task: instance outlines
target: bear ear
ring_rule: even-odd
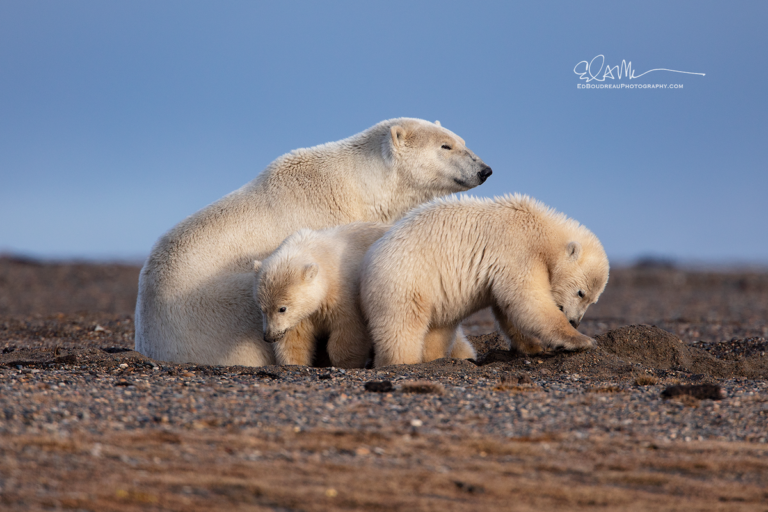
[[[580,243],[575,241],[567,243],[566,250],[569,258],[573,261],[577,261],[580,256],[582,251],[582,247]]]
[[[317,263],[309,263],[304,266],[302,274],[303,281],[310,281],[315,278],[318,272],[319,268]]]
[[[402,126],[396,125],[390,129],[393,147],[397,148],[403,145],[406,135],[406,130]]]
[[[439,120],[436,120],[434,124],[438,126],[441,126],[441,124]]]
[[[253,268],[254,272],[258,273],[260,270],[262,266],[262,262],[258,260],[254,260],[253,264]]]

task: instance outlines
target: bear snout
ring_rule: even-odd
[[[265,342],[270,343],[275,343],[279,341],[283,336],[285,334],[285,330],[281,332],[277,333],[266,333],[265,331],[263,338]]]
[[[579,324],[580,326],[580,321],[578,320],[570,320],[569,322],[574,328],[578,328]]]
[[[486,166],[480,170],[477,174],[481,184],[485,182],[490,175],[492,174],[492,170],[490,167]]]

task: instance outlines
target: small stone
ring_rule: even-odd
[[[394,389],[391,381],[369,381],[364,384],[364,390],[371,392],[389,392]]]
[[[325,495],[328,497],[332,498],[337,496],[338,494],[337,490],[333,489],[334,488],[330,488],[325,491]]]
[[[675,385],[667,387],[660,395],[664,398],[671,398],[678,397],[682,395],[687,395],[700,400],[705,399],[719,400],[724,397],[721,387],[716,384],[701,384],[699,385]]]
[[[94,332],[106,332],[106,329],[100,325],[97,324],[94,329]]]
[[[411,426],[414,427],[419,427],[423,426],[423,422],[421,420],[417,419],[414,419],[410,421]]]
[[[518,385],[533,385],[534,381],[527,375],[521,375],[517,377],[518,383],[517,381]]]

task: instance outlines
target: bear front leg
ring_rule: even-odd
[[[596,347],[596,341],[592,338],[581,333],[572,326],[562,312],[555,308],[555,310],[549,312],[548,317],[551,321],[540,335],[540,337],[546,346],[550,348],[561,348],[570,351],[577,351],[590,349]]]
[[[543,350],[541,341],[534,337],[528,336],[522,333],[508,318],[506,313],[498,306],[494,305],[492,310],[497,323],[497,328],[508,341],[511,349],[515,349],[525,354],[533,355]]]
[[[539,349],[563,349],[571,351],[585,350],[595,346],[595,341],[591,338],[580,333],[570,324],[564,314],[560,311],[551,297],[545,296],[525,296],[515,305],[508,305],[502,309],[505,317],[522,335],[520,343],[524,352],[528,349],[528,340],[536,338],[539,342]],[[533,353],[529,351],[525,353]]]
[[[371,322],[371,334],[374,344],[375,356],[374,367],[379,367],[400,364],[415,364],[423,362],[424,340],[428,330],[429,318],[415,314],[409,315],[395,315],[378,318],[379,322]]]
[[[274,344],[275,354],[278,365],[297,365],[310,366],[314,357],[315,347],[315,330],[309,321],[304,320],[295,327],[286,332],[282,339],[281,339]]]
[[[372,344],[367,328],[361,314],[345,318],[341,318],[334,327],[331,332],[328,343],[328,353],[333,366],[341,368],[364,368],[369,356]]]

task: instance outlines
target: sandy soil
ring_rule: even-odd
[[[589,352],[528,357],[506,350],[487,312],[480,312],[464,324],[480,354],[476,363],[446,359],[420,365],[365,370],[289,367],[245,368],[171,364],[150,360],[131,350],[138,267],[120,265],[54,264],[4,257],[0,265],[0,510],[181,510],[545,510],[768,510],[768,272],[694,272],[654,265],[613,270],[605,295],[587,314],[580,330],[598,338],[599,347]],[[684,393],[665,399],[664,390],[680,384]]]

